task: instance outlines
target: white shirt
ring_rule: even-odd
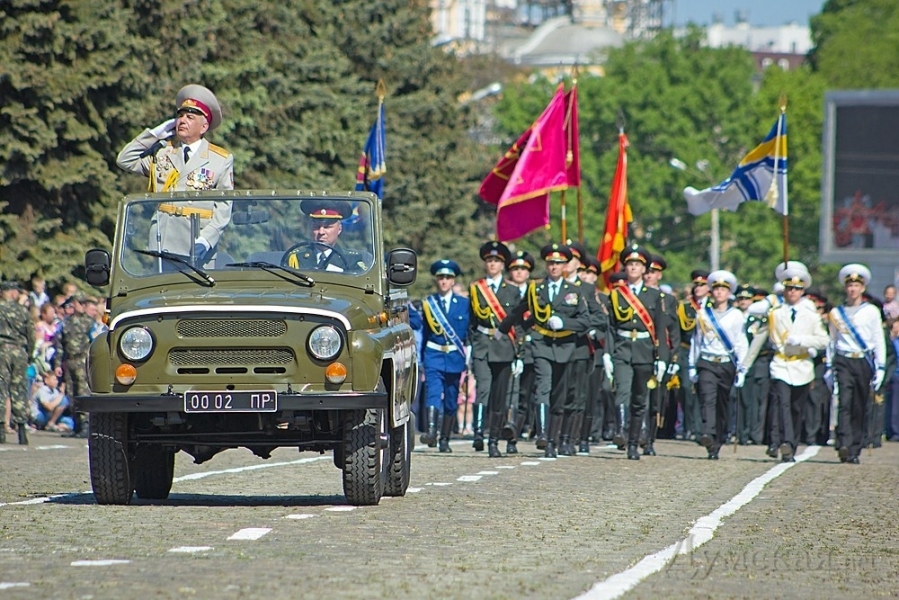
[[[448,314],[452,301],[453,293],[451,290],[444,295],[438,295],[439,300]]]
[[[697,313],[697,324],[692,337],[688,364],[694,367],[702,356],[725,357],[730,355],[705,309],[701,308]],[[744,331],[745,318],[741,310],[729,306],[725,311],[713,311],[718,324],[732,345],[738,369],[746,367],[745,361],[748,350],[748,340]]]
[[[811,301],[801,301],[794,305],[783,304],[769,312],[768,329],[769,338],[775,350],[775,354],[770,363],[770,378],[781,380],[792,386],[798,386],[810,383],[814,378],[814,364],[808,350],[813,350],[815,354],[826,348],[830,339],[825,330],[822,319]],[[791,319],[794,308],[796,312],[795,320]],[[787,343],[788,339],[799,343],[794,344]]]
[[[488,285],[494,292],[498,291],[503,281],[502,275],[501,274],[496,277],[492,279],[485,277],[485,280]]]
[[[561,287],[562,280],[561,278],[555,281],[547,279],[547,287],[550,301],[553,301],[558,294]]]
[[[855,353],[873,350],[876,367],[884,367],[886,360],[886,346],[880,311],[874,306],[864,301],[859,307],[844,307],[845,312],[867,348],[861,348],[845,322],[838,308],[831,309],[830,318],[830,334],[832,341],[832,350],[830,354]]]

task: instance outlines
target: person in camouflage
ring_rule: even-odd
[[[18,301],[21,290],[16,282],[8,281],[0,284],[0,395],[5,403],[10,401],[12,418],[17,427],[19,444],[27,445],[28,394],[27,368],[35,346],[34,327],[28,310]],[[0,423],[0,443],[5,442],[6,423]]]
[[[57,350],[54,356],[54,367],[58,369],[62,368],[65,375],[66,388],[73,398],[89,394],[88,379],[86,369],[86,360],[91,342],[90,333],[95,321],[86,313],[84,304],[87,299],[77,296],[72,296],[65,303],[70,303],[74,309],[74,313],[63,321],[59,334],[56,339]],[[81,437],[87,437],[87,421],[82,414],[78,414],[74,435]]]

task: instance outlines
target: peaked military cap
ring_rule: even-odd
[[[317,220],[335,220],[344,219],[350,216],[352,208],[349,202],[345,202],[329,200],[304,200],[301,205],[301,210],[311,218]]]
[[[620,261],[624,264],[631,261],[637,261],[641,262],[645,265],[649,264],[651,257],[649,252],[635,244],[621,254]]]
[[[442,275],[449,275],[453,277],[457,277],[461,274],[461,270],[458,264],[451,260],[444,259],[434,262],[430,267],[430,271],[433,276]]]
[[[811,287],[805,291],[805,296],[809,297],[818,303],[822,304],[827,303],[827,299],[820,289]]]
[[[601,267],[600,261],[597,258],[590,256],[585,257],[586,263],[586,270],[590,272],[598,275],[600,273]]]
[[[737,280],[734,274],[726,270],[716,270],[709,274],[708,282],[711,287],[725,287],[730,290],[734,290],[737,286]]]
[[[482,260],[485,260],[490,257],[496,257],[501,259],[505,263],[507,263],[511,257],[511,253],[506,245],[498,241],[489,241],[482,245],[479,253]]]
[[[659,255],[655,254],[651,254],[650,261],[648,265],[649,268],[659,271],[664,271],[667,267],[667,262]]]
[[[187,112],[204,115],[209,123],[209,131],[214,130],[221,124],[222,118],[222,113],[220,105],[215,96],[209,89],[201,85],[195,84],[191,84],[181,88],[176,97],[176,113]]]
[[[530,271],[534,269],[535,265],[535,261],[532,255],[525,251],[518,251],[506,262],[506,267],[511,270],[512,268],[521,267],[527,268]]]
[[[797,261],[788,261],[786,262],[782,262],[778,264],[775,270],[775,281],[783,281],[784,277],[784,273],[788,270],[799,271],[804,271],[808,274],[808,268],[804,263]]]
[[[564,244],[552,243],[544,246],[541,250],[541,257],[547,262],[570,262],[572,255],[570,248]]]
[[[578,258],[583,264],[588,255],[588,253],[584,245],[577,241],[573,241],[569,240],[567,244],[574,258]]]
[[[755,291],[753,287],[745,284],[742,284],[736,287],[735,297],[742,299],[752,299],[755,295]]]
[[[812,281],[810,274],[806,270],[796,267],[794,267],[785,269],[782,273],[782,278],[779,282],[785,287],[801,288],[803,289],[809,287]]]
[[[854,282],[858,282],[865,286],[867,286],[872,276],[870,270],[864,265],[857,263],[850,263],[841,268],[838,276],[843,285]]]
[[[617,272],[612,274],[609,278],[610,285],[613,286],[621,284],[622,285],[627,281],[627,277],[626,273],[622,272]]]
[[[692,283],[697,284],[707,284],[709,276],[709,271],[699,269],[697,270],[693,270],[690,275]]]

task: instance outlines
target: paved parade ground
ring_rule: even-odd
[[[720,461],[705,460],[706,449],[688,442],[659,441],[657,457],[628,462],[623,453],[601,445],[590,455],[546,460],[525,441],[520,455],[491,460],[462,440],[454,441],[452,455],[418,447],[413,455],[412,482],[405,498],[384,498],[378,506],[351,508],[343,499],[340,474],[329,457],[280,449],[266,462],[243,450],[230,450],[203,465],[193,465],[184,453],[177,455],[173,491],[168,501],[136,501],[130,506],[97,506],[89,492],[86,442],[39,432],[28,447],[0,445],[0,598],[522,598],[849,598],[896,597],[899,527],[895,519],[899,443],[862,454],[862,465],[841,465],[832,447],[800,447],[796,463],[783,464],[767,458],[759,445],[722,449]]]

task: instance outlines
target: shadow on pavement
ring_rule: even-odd
[[[260,496],[205,494],[171,494],[167,500],[144,500],[134,497],[131,502],[130,506],[170,506],[174,507],[197,506],[205,507],[254,506],[314,507],[319,506],[347,506],[346,497],[339,495],[317,496]],[[96,502],[92,493],[82,493],[49,500],[46,504],[81,505],[95,505]]]

